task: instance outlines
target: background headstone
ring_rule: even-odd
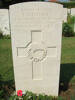
[[[4,35],[9,35],[10,34],[9,27],[9,18],[8,9],[0,9],[0,30],[3,34]]]
[[[11,33],[12,43],[13,61],[14,71],[15,79],[16,91],[20,89],[23,91],[27,90],[38,94],[40,93],[44,93],[48,95],[52,95],[56,96],[58,95],[59,85],[59,80],[60,66],[61,48],[62,27],[63,15],[63,6],[59,4],[47,2],[26,2],[28,3],[23,3],[12,5],[10,7],[10,17]]]
[[[67,8],[67,13],[71,14],[71,9]]]
[[[71,8],[71,15],[74,16],[75,16],[75,8]]]
[[[67,16],[68,16],[67,12],[67,8],[63,8],[64,10],[64,15],[63,13],[64,21],[65,22],[67,22]]]

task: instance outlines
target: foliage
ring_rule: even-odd
[[[27,91],[26,92],[26,93],[21,96],[23,97],[20,97],[16,95],[10,97],[9,100],[15,100],[13,99],[18,100],[66,100],[62,98],[64,97],[59,96],[57,97],[50,96],[43,94],[41,94],[37,95],[31,92]]]
[[[1,32],[0,35],[0,39],[3,38],[3,34]]]
[[[7,85],[4,81],[1,75],[0,76],[0,100],[7,100],[11,93],[12,92],[8,91],[10,86],[9,83],[7,87]],[[11,89],[11,88],[10,87],[10,89]]]
[[[59,100],[64,100],[63,97],[60,96],[56,99]]]
[[[0,100],[4,100],[3,99],[5,93],[2,82],[3,80],[2,76],[0,74]]]
[[[75,96],[71,96],[71,100],[75,100]]]
[[[75,83],[75,74],[70,81],[70,83]]]
[[[71,24],[71,20],[72,22],[71,17],[72,17],[70,13],[68,13],[67,19],[67,23],[70,24]]]
[[[44,94],[40,94],[38,96],[35,94],[31,92],[28,92],[27,90],[25,94],[24,93],[22,97],[20,97],[16,95],[15,96],[12,96],[9,98],[9,100],[14,100],[15,99],[15,100],[19,100],[20,98],[22,98],[22,100],[57,100],[55,97],[49,96]],[[60,99],[60,100],[63,100],[63,99]],[[59,99],[58,100],[59,100]]]
[[[74,36],[75,33],[74,32],[71,26],[69,26],[71,25],[67,23],[63,23],[63,36],[68,37]]]
[[[10,35],[3,35],[3,32],[0,28],[0,39],[10,39],[11,38]]]
[[[68,13],[67,22],[69,24],[74,24],[75,22],[75,16],[72,16],[72,15]]]
[[[68,100],[67,98],[64,98],[60,96],[56,97],[50,96],[43,94],[41,94],[37,95],[31,92],[26,91],[26,93],[21,96],[19,96],[15,95],[10,97],[9,100]],[[73,100],[75,100],[75,96],[73,95],[71,95],[69,100]]]
[[[68,22],[72,28],[75,33],[75,16],[71,16],[70,18],[70,22]]]
[[[72,15],[68,13],[67,22],[65,23],[63,23],[63,35],[67,37],[70,37],[75,35],[75,27],[74,29],[75,25],[75,16],[72,16]]]
[[[75,1],[73,2],[57,2],[63,5],[63,7],[68,8],[75,8]]]
[[[3,33],[1,29],[0,30],[0,39],[3,38]]]
[[[3,39],[11,39],[11,36],[9,35],[3,35]]]
[[[70,24],[74,24],[75,22],[75,16],[71,16],[70,18],[71,18]]]
[[[71,27],[74,32],[75,32],[75,16],[73,16],[69,14],[68,13],[67,22]]]
[[[3,35],[3,33],[0,33],[0,39],[11,39],[11,36],[9,35]]]

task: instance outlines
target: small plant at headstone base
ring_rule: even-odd
[[[9,86],[6,81],[5,82],[2,76],[3,75],[0,75],[0,100],[8,100],[9,97],[14,90],[13,87],[9,87],[12,85],[10,81],[10,83]]]
[[[3,38],[3,33],[1,29],[0,30],[0,39]]]
[[[2,100],[4,95],[4,90],[2,89],[0,89],[0,100]]]
[[[3,39],[11,39],[11,36],[9,35],[3,35]]]
[[[40,94],[38,95],[34,93],[27,91],[23,94],[18,96],[18,95],[11,96],[9,99],[10,100],[67,100],[62,98],[64,97],[59,96],[57,97],[49,96],[44,94]]]
[[[19,100],[18,96],[16,95],[9,97],[9,100]]]
[[[4,91],[2,82],[3,80],[2,76],[0,74],[0,100],[4,100],[5,91]]]
[[[59,100],[64,100],[63,97],[60,96],[56,99]]]
[[[3,32],[0,28],[0,39],[11,39],[11,36],[9,35],[3,35]]]
[[[71,26],[69,26],[71,25],[67,23],[63,23],[63,28],[62,32],[63,36],[67,37],[71,37],[75,35],[75,34]]]
[[[75,84],[75,75],[71,78],[70,82],[71,84]]]
[[[71,79],[69,83],[69,88],[74,92],[71,94],[75,94],[75,74]]]

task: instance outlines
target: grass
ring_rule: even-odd
[[[68,37],[70,38],[65,37],[63,38],[62,39],[62,52],[61,63],[64,64],[69,63],[69,64],[73,63],[74,65],[75,61],[75,37]]]
[[[64,84],[63,89],[64,90],[66,90],[68,88],[68,84],[71,83],[72,83],[72,80],[74,83],[75,79],[75,76],[74,78],[75,74],[75,37],[71,37],[67,38],[68,37],[63,37],[62,40],[62,49],[60,50],[62,50],[61,54],[62,52],[61,57],[61,64],[60,77],[60,83],[63,83]]]
[[[6,81],[14,80],[13,68],[12,59],[11,45],[11,40],[9,39],[0,39],[0,74],[5,82]]]
[[[74,83],[75,75],[75,37],[71,37],[67,38],[68,37],[63,37],[62,40],[62,50],[61,63],[60,78],[60,85],[61,83],[65,84],[69,84],[68,83],[73,81]],[[12,57],[11,42],[11,40],[9,39],[0,39],[0,74],[2,77],[4,81],[10,83],[8,82],[13,82],[14,80],[13,68]],[[64,89],[67,89],[67,85],[64,85]]]

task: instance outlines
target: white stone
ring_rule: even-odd
[[[64,17],[63,15],[64,19],[64,20],[62,21],[67,22],[67,16],[68,16],[67,12],[67,8],[63,8],[64,10],[64,15],[63,13]]]
[[[75,16],[75,8],[71,8],[71,15],[74,16]]]
[[[23,3],[12,5],[10,7],[10,18],[11,32],[12,44],[13,62],[15,79],[16,91],[20,89],[24,91],[26,90],[31,91],[38,94],[40,93],[44,93],[48,95],[51,95],[58,96],[59,86],[59,82],[60,66],[61,48],[62,27],[63,15],[63,6],[59,4],[47,2],[25,2],[27,3]]]
[[[67,8],[67,13],[70,14],[71,14],[71,9]]]
[[[9,16],[8,9],[0,9],[0,30],[3,34],[4,35],[9,35],[10,34],[9,25]]]

